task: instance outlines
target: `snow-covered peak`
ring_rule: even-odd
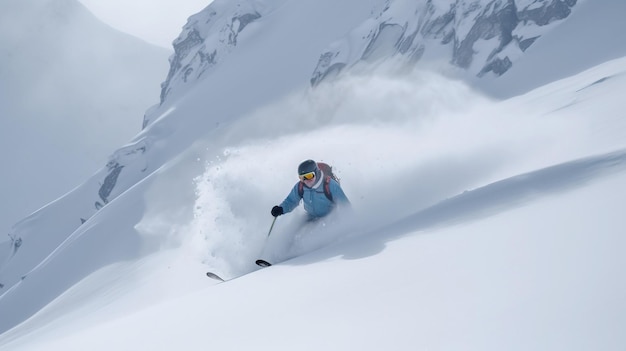
[[[499,76],[506,72],[540,36],[568,17],[577,1],[549,0],[524,1],[502,0],[482,0],[478,1],[456,0],[435,1],[427,0],[379,0],[371,2],[369,15],[347,33],[341,33],[334,41],[326,43],[326,49],[320,54],[316,65],[311,65],[311,84],[316,85],[321,81],[361,62],[371,63],[394,56],[401,57],[412,66],[421,61],[445,61],[476,76],[494,75]],[[285,1],[271,2],[260,0],[241,0],[237,1],[216,1],[199,13],[190,17],[181,34],[174,42],[175,53],[170,57],[170,70],[161,90],[161,104],[176,91],[183,92],[201,77],[206,77],[236,49],[241,35],[245,35],[255,22],[263,21],[274,9],[280,8]],[[145,125],[150,125],[152,116],[147,115]],[[287,42],[282,45],[294,45]]]
[[[432,1],[428,0],[378,0],[370,9],[370,16],[334,41],[327,43],[327,49],[320,54],[317,65],[312,66],[311,84],[315,85],[324,79],[360,62],[373,62],[393,55],[403,57],[411,66],[422,60],[444,60],[479,77],[490,73],[497,76],[507,71],[512,65],[535,40],[569,15],[577,0],[538,0],[534,1],[492,0],[471,1],[463,0]],[[162,84],[161,103],[173,92],[190,85],[202,76],[206,76],[236,48],[239,38],[250,24],[261,20],[284,2],[269,2],[261,0],[241,0],[237,1],[216,1],[201,12],[191,17],[180,36],[174,41],[175,54],[170,57],[170,69],[166,81]],[[151,123],[148,117],[145,124]]]
[[[166,81],[162,84],[161,103],[165,100],[168,95],[179,86],[184,92],[184,86],[194,81],[212,69],[228,57],[238,44],[238,38],[250,24],[262,18],[285,1],[247,0],[230,1],[226,0],[219,0],[213,2],[201,12],[190,17],[181,34],[173,43],[175,52],[170,58],[170,69]]]
[[[426,1],[389,0],[380,14],[368,20],[342,40],[331,45],[327,51],[321,54],[320,59],[311,79],[313,85],[317,84],[329,75],[334,75],[346,67],[350,67],[361,61],[373,61],[398,54],[412,65],[424,58],[435,60],[445,60],[475,75],[482,76],[488,73],[500,75],[507,71],[516,59],[543,33],[548,31],[551,25],[565,19],[571,12],[571,8],[576,4],[576,0],[565,1],[557,0],[526,1],[500,0],[467,1],[463,0],[439,1]],[[442,46],[448,48],[442,52]]]

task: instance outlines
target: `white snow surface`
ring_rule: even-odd
[[[585,70],[503,101],[490,99],[473,86],[421,69],[399,75],[385,64],[308,89],[306,75],[318,59],[310,55],[350,30],[350,22],[329,20],[317,40],[309,40],[290,25],[327,9],[351,10],[330,0],[287,2],[259,27],[218,70],[162,107],[161,116],[134,139],[152,148],[144,165],[151,173],[110,202],[74,232],[69,219],[94,190],[90,181],[19,224],[24,241],[14,254],[8,242],[0,244],[0,281],[13,281],[0,293],[0,350],[249,350],[623,350],[626,346],[625,236],[626,134],[623,93],[626,86],[626,56],[587,66]],[[353,216],[333,218],[298,232],[301,210],[278,218],[269,238],[270,208],[281,201],[294,184],[297,164],[308,157],[334,165],[354,209]],[[265,250],[285,246],[275,254],[287,260],[262,270],[252,263]],[[275,45],[290,34],[311,47],[300,50]],[[206,270],[234,280],[221,283],[205,277]],[[268,75],[285,72],[260,90]],[[362,23],[352,10],[351,24]],[[544,61],[545,66],[557,67],[558,62]],[[266,70],[250,76],[258,66]]]

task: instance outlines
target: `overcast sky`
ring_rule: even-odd
[[[104,22],[121,31],[131,34],[151,43],[167,48],[172,48],[171,43],[180,33],[188,17],[198,12],[210,4],[213,0],[91,0],[78,0],[83,4],[93,13]]]

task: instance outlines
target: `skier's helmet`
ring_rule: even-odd
[[[298,174],[301,180],[308,180],[313,179],[313,174],[317,180],[322,175],[315,161],[309,159],[301,163],[298,168]]]

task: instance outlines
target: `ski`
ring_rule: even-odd
[[[256,264],[261,267],[268,267],[272,265],[272,264],[264,260],[260,259],[258,259],[257,261],[256,259]]]
[[[217,280],[221,282],[224,282],[228,280],[221,277],[215,273],[211,272],[206,272],[206,276],[212,279]],[[272,266],[272,264],[264,260],[260,259],[259,259],[255,262],[258,266],[263,267],[268,267]],[[232,279],[227,279],[230,280]]]
[[[206,273],[207,277],[224,282],[225,280],[216,274],[211,272],[208,272]]]

